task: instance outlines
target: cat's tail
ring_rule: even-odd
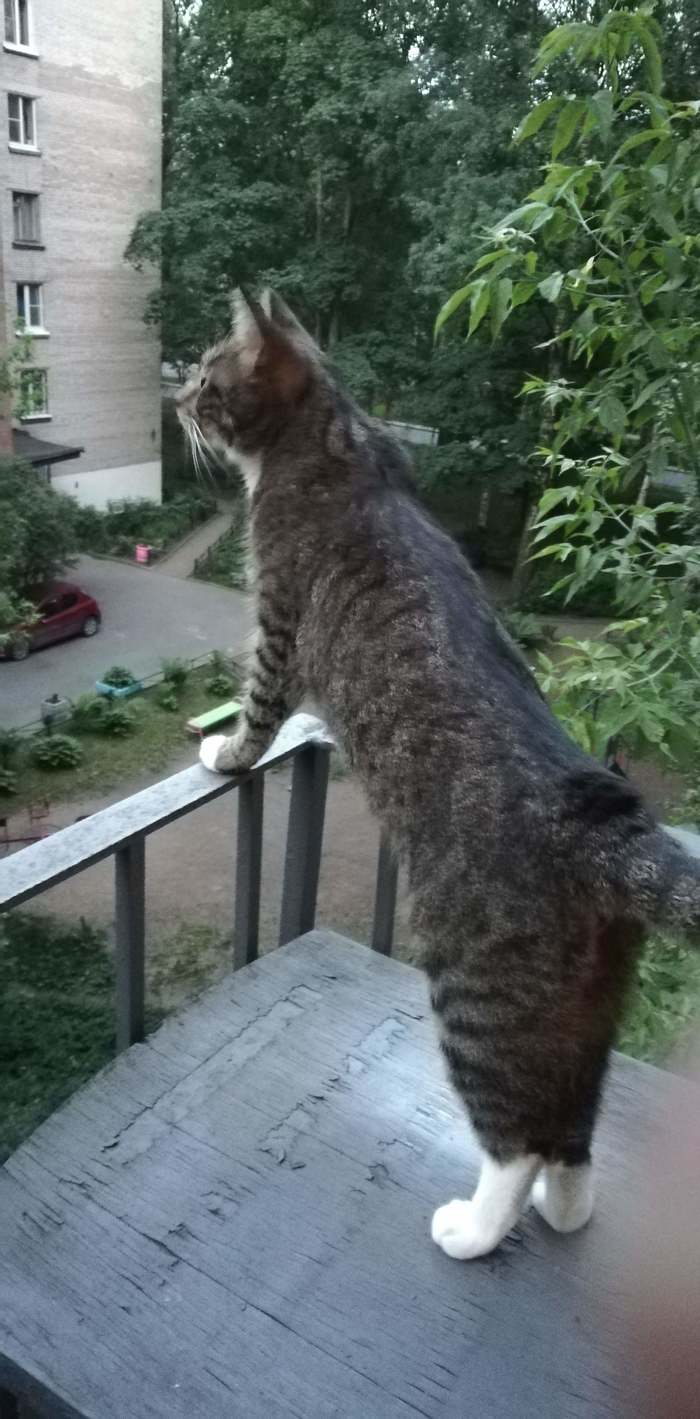
[[[638,840],[631,855],[627,885],[634,907],[647,922],[650,927],[681,935],[700,948],[700,856],[694,835],[659,828]]]

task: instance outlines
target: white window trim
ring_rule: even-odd
[[[26,45],[16,41],[10,41],[4,38],[3,48],[8,51],[35,58],[39,57],[34,44],[33,11],[31,0],[27,0],[27,24],[29,39]],[[13,0],[15,7],[15,23],[16,33],[20,32],[18,7],[15,0]]]
[[[18,315],[18,319],[24,319],[25,322],[23,327],[17,331],[18,338],[24,335],[29,335],[33,337],[48,337],[51,333],[43,324],[44,307],[43,288],[43,282],[16,282],[16,286],[22,288],[25,292],[32,285],[38,286],[40,291],[40,302],[42,323],[38,326],[33,326],[27,322],[26,315],[22,317]],[[29,303],[25,295],[23,299],[23,304],[26,312]]]
[[[39,155],[40,151],[38,144],[37,111],[37,101],[34,95],[21,93],[15,90],[7,90],[7,97],[8,104],[7,111],[8,132],[9,130],[9,98],[14,97],[29,101],[32,105],[32,111],[34,134],[34,143],[18,142],[8,137],[8,147],[12,151]]]

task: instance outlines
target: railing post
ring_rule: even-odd
[[[371,942],[372,949],[387,955],[392,954],[398,875],[398,864],[387,835],[382,831],[380,839]]]
[[[321,854],[330,753],[330,746],[312,743],[297,753],[294,762],[283,885],[279,940],[281,946],[314,927]]]
[[[145,840],[143,834],[138,834],[117,850],[115,860],[115,922],[117,1050],[121,1051],[143,1038],[145,1030]]]
[[[255,960],[258,953],[262,845],[264,786],[264,774],[260,773],[242,782],[238,791],[237,853],[236,866],[234,922],[233,962],[234,971]]]

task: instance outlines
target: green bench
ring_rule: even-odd
[[[198,716],[189,719],[186,726],[189,733],[201,737],[223,725],[234,718],[240,713],[241,705],[238,700],[230,700]]]

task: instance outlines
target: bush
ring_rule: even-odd
[[[132,710],[126,706],[112,702],[107,705],[104,712],[99,721],[99,732],[112,737],[126,737],[133,732],[135,725],[135,718]]]
[[[37,737],[32,746],[31,755],[33,762],[41,768],[58,769],[75,767],[82,760],[82,748],[76,739],[68,735],[62,734],[47,734]]]
[[[101,731],[104,718],[108,708],[105,698],[90,694],[83,694],[73,702],[71,720],[73,729],[79,732],[97,733]]]
[[[19,738],[15,731],[0,728],[0,767],[7,770],[18,755],[19,749]]]
[[[511,637],[524,649],[536,648],[547,641],[549,637],[548,627],[534,614],[513,609],[509,609],[501,613],[501,617]]]
[[[190,674],[190,668],[187,662],[179,658],[161,660],[161,672],[165,683],[175,692],[180,692],[184,687]]]
[[[178,493],[161,504],[148,500],[131,500],[119,505],[110,504],[107,512],[98,512],[94,509],[80,509],[78,517],[78,532],[80,548],[84,550],[131,557],[137,541],[161,547],[179,539],[217,511],[216,499],[208,493],[199,490]]]
[[[18,786],[17,775],[12,771],[6,768],[0,768],[0,795],[10,795],[18,792]]]
[[[102,677],[102,682],[115,688],[125,688],[137,683],[136,677],[126,667],[115,665],[110,668]]]
[[[169,712],[176,712],[179,707],[179,701],[177,696],[172,689],[165,684],[158,693],[157,700],[159,707]]]
[[[212,677],[206,684],[207,693],[222,699],[230,696],[233,690],[233,682],[228,676],[217,674]]]
[[[247,538],[246,534],[247,518],[245,505],[241,502],[234,511],[231,527],[196,563],[195,574],[198,578],[211,581],[233,588],[244,588],[247,581]]]

